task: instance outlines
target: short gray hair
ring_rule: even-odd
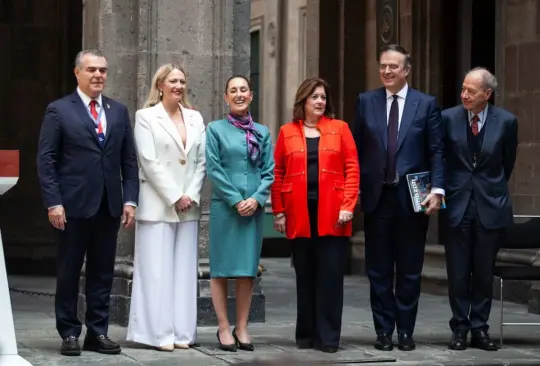
[[[494,92],[495,92],[498,85],[498,82],[496,78],[487,68],[483,67],[475,67],[468,72],[467,75],[474,72],[479,72],[482,78],[483,86],[484,89],[490,89]]]
[[[76,57],[75,58],[75,67],[79,68],[80,69],[82,65],[82,58],[87,55],[92,55],[98,57],[105,57],[105,56],[101,50],[97,49],[86,49],[88,50],[83,50],[77,53]]]

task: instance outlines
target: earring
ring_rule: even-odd
[[[159,98],[161,99],[163,97],[163,93],[161,89],[159,92]]]

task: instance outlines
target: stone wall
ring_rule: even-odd
[[[297,87],[306,75],[306,0],[276,0],[272,1],[260,0],[251,0],[251,32],[258,31],[260,35],[259,66],[261,71],[260,78],[260,88],[259,92],[260,114],[259,122],[268,126],[275,142],[280,126],[291,120],[293,102]]]
[[[497,34],[497,43],[499,47],[496,68],[500,86],[496,101],[500,105],[512,112],[518,117],[519,125],[519,146],[516,164],[511,183],[515,214],[540,214],[540,99],[538,95],[540,91],[540,74],[534,71],[540,61],[540,3],[531,1],[517,1],[499,0],[497,4],[500,28]]]
[[[189,96],[194,108],[200,111],[206,123],[223,117],[226,112],[223,97],[226,80],[234,74],[249,75],[250,48],[249,44],[250,0],[223,1],[219,0],[114,0],[86,1],[83,11],[83,48],[101,48],[107,56],[110,70],[108,86],[105,94],[126,104],[133,119],[136,110],[141,108],[147,96],[153,75],[160,65],[171,62],[177,63],[185,67],[187,73]],[[118,248],[112,299],[111,321],[126,325],[129,312],[134,251],[133,244],[134,234],[131,230],[119,233]],[[203,266],[207,268],[208,232],[209,183],[206,182],[202,200],[203,216],[200,232],[200,255]],[[84,300],[84,290],[79,297]],[[79,301],[83,308],[85,301]]]

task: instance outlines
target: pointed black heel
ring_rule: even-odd
[[[219,332],[219,328],[216,334],[216,336],[219,344],[219,348],[224,351],[231,352],[235,352],[237,351],[237,347],[236,343],[230,344],[222,344],[220,339]]]
[[[254,347],[252,343],[244,343],[240,342],[237,336],[236,331],[236,327],[235,327],[232,334],[236,342],[236,346],[241,350],[248,351],[254,351]]]

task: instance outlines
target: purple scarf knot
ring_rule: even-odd
[[[260,145],[258,139],[262,138],[262,134],[256,129],[250,113],[244,117],[240,117],[228,112],[227,119],[233,126],[242,129],[246,132],[247,153],[252,163],[257,163],[260,153]]]

